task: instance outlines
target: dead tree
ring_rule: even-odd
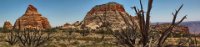
[[[132,20],[131,15],[130,18],[125,18],[125,17],[123,18],[125,22],[129,27],[127,27],[132,29],[129,29],[124,32],[124,30],[121,31],[123,32],[118,32],[114,34],[116,35],[114,35],[117,39],[117,41],[118,39],[120,43],[122,39],[123,40],[123,44],[125,44],[129,46],[130,47],[139,47],[137,46],[134,45],[141,45],[140,47],[147,47],[153,44],[148,44],[152,41],[149,39],[153,39],[152,38],[148,37],[152,35],[148,33],[151,32],[150,25],[151,21],[150,23],[150,15],[152,7],[153,1],[154,0],[148,0],[148,4],[146,13],[145,13],[143,8],[142,1],[140,0],[140,7],[142,8],[138,9],[138,8],[134,6],[135,7],[131,7],[134,9],[139,21],[138,20],[139,25],[137,26],[133,25],[136,23],[132,22],[131,23],[128,21],[126,20],[128,19]],[[153,38],[155,39],[159,39],[155,42],[157,42],[154,47],[161,47],[165,46],[163,45],[166,39],[169,37],[170,33],[172,33],[172,29],[177,25],[181,23],[186,17],[185,15],[180,21],[176,22],[176,19],[179,12],[183,6],[182,4],[179,9],[175,11],[177,12],[173,13],[172,12],[173,18],[171,25],[164,31],[163,32],[160,36],[157,37],[159,38]],[[139,31],[141,35],[141,38],[137,38],[140,39],[139,42],[139,44],[137,44],[135,43],[137,39],[134,35],[135,35],[135,31],[136,32]]]
[[[186,19],[186,15],[187,16],[186,14],[180,21],[176,22],[176,19],[179,12],[183,6],[182,4],[177,11],[176,9],[175,15],[174,13],[172,13],[173,17],[173,19],[171,25],[167,28],[169,29],[167,29],[162,33],[161,38],[160,36],[158,43],[159,41],[158,46],[159,47],[163,46],[163,45],[165,41],[169,36],[170,33],[172,33],[173,28],[178,25],[185,19]]]

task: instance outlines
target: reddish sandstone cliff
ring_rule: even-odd
[[[29,5],[24,15],[17,19],[14,25],[14,29],[18,29],[22,30],[27,29],[35,29],[42,30],[51,28],[51,27],[47,18],[43,17],[42,16],[33,5]]]

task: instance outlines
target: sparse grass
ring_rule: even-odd
[[[118,47],[122,46],[116,43],[117,42],[114,36],[108,34],[104,34],[105,35],[106,35],[104,39],[101,39],[101,38],[103,34],[101,34],[95,33],[91,33],[86,36],[82,36],[81,34],[77,32],[73,32],[72,34],[69,34],[69,32],[65,32],[65,31],[60,30],[56,32],[54,32],[50,35],[54,36],[47,42],[48,43],[43,45],[46,45],[42,47]],[[0,33],[0,39],[1,37],[0,41],[1,39],[0,43],[0,47],[13,47],[6,42],[2,40],[5,40],[6,37],[5,36],[6,33]],[[180,37],[177,37],[173,38],[168,38],[165,44],[168,45],[175,44],[176,46],[176,44],[179,39],[178,38]],[[200,37],[198,37],[197,40],[198,45],[200,45]],[[69,41],[70,39],[70,43]],[[15,46],[17,46],[16,44]]]

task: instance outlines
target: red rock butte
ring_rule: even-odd
[[[42,30],[51,28],[51,27],[47,18],[43,17],[42,16],[33,5],[29,5],[24,15],[17,19],[14,25],[13,29],[17,29],[21,30],[28,29],[35,29]]]
[[[90,10],[89,13],[90,14],[95,13],[93,12],[104,11],[114,11],[125,12],[125,10],[121,4],[114,2],[110,2],[105,4],[99,5],[97,5]]]

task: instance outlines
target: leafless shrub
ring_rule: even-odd
[[[10,33],[7,33],[7,37],[5,41],[9,43],[11,45],[13,45],[17,43],[18,42],[18,38],[16,37],[16,33],[12,32],[8,32]]]
[[[178,47],[186,46],[191,47],[198,47],[197,42],[196,38],[197,40],[196,36],[197,38],[196,34],[188,34],[188,36],[184,36],[183,38],[183,35],[179,38],[178,43]],[[190,45],[187,45],[188,44]]]
[[[20,32],[16,33],[19,34],[17,36],[22,44],[24,45],[22,46],[28,47],[26,46],[31,47],[37,47],[43,44],[48,41],[51,37],[50,38],[50,34],[45,34],[44,32],[36,30],[28,30]]]
[[[186,38],[188,38],[188,42],[185,43],[189,43],[189,47],[198,47],[197,42],[197,38],[196,34],[188,34],[190,35]],[[183,41],[185,40],[181,40],[179,41]],[[194,31],[194,33],[195,33],[195,32]],[[180,37],[180,39],[181,39],[181,38]]]
[[[130,30],[132,29],[122,29],[122,31],[115,31],[114,34],[115,38],[117,39],[120,44],[131,47],[137,46],[135,44],[136,39],[138,38],[139,34],[136,34],[136,29]],[[134,31],[133,32],[133,30],[134,30]]]
[[[47,33],[43,32],[45,31],[39,30],[23,30],[25,31],[13,30],[15,31],[11,31],[9,34],[11,35],[8,35],[12,37],[7,37],[10,39],[6,39],[9,41],[7,41],[10,45],[14,45],[15,43],[19,43],[20,46],[25,47],[38,47],[46,43],[52,36],[51,37],[49,32]]]

